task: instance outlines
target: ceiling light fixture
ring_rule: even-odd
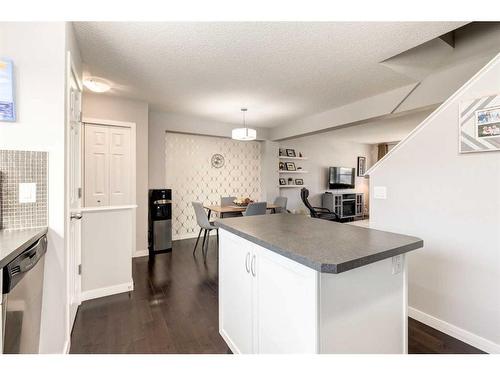
[[[246,127],[246,123],[245,114],[247,110],[247,108],[242,108],[241,110],[243,114],[243,127],[241,128],[236,128],[232,130],[232,139],[243,141],[248,141],[255,140],[256,138],[256,130],[251,128]]]
[[[85,79],[83,83],[86,88],[94,92],[99,93],[103,93],[109,91],[111,87],[108,82],[102,79],[94,77],[89,77]]]

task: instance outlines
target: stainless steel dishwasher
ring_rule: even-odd
[[[47,239],[44,235],[35,243],[19,255],[3,268],[3,285],[2,289],[3,311],[2,321],[4,328],[3,353],[7,354],[28,353],[39,353],[39,346],[44,268],[44,257],[47,247]]]

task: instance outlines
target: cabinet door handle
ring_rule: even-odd
[[[251,263],[251,269],[252,275],[255,277],[256,276],[255,265],[256,256],[254,255],[253,255]]]
[[[250,253],[248,252],[246,256],[245,262],[245,266],[247,273],[250,273],[249,262],[250,257]]]

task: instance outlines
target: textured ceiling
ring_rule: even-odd
[[[147,101],[153,110],[190,114],[229,123],[238,123],[242,120],[239,109],[244,106],[250,108],[247,117],[248,123],[257,126],[275,126],[411,83],[409,78],[383,66],[380,62],[463,25],[457,22],[342,22],[320,23],[153,23],[75,22],[75,29],[87,74],[109,79],[113,86],[112,94]]]

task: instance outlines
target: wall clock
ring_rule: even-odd
[[[212,167],[216,168],[220,168],[224,166],[225,161],[224,157],[220,154],[214,154],[211,159],[211,163]]]

